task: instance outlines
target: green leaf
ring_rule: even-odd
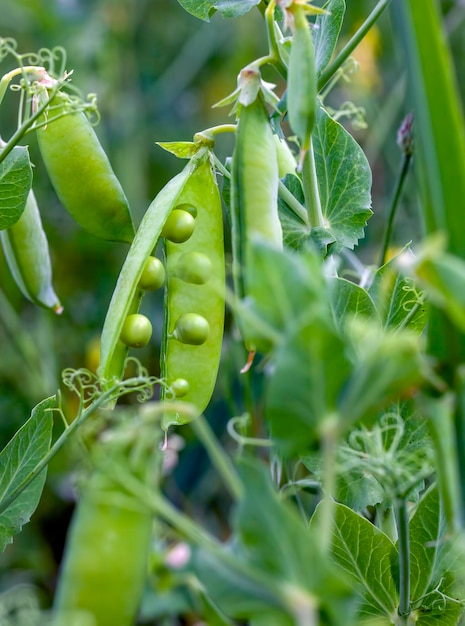
[[[304,454],[317,442],[321,434],[321,430],[327,419],[332,419],[332,414],[336,411],[339,395],[350,374],[350,364],[345,354],[345,345],[327,319],[317,318],[303,326],[290,329],[283,342],[277,349],[274,356],[272,373],[269,378],[265,398],[265,417],[269,424],[272,437],[283,455]]]
[[[424,330],[428,316],[428,308],[423,291],[419,289],[411,278],[401,275],[395,267],[396,257],[378,269],[375,274],[373,281],[368,291],[374,300],[379,311],[384,325],[393,329],[401,327],[406,327],[421,333]]]
[[[374,317],[378,319],[378,314],[374,303],[368,292],[358,285],[343,278],[335,277],[328,280],[330,294],[333,313],[338,326],[343,327],[346,320],[351,317],[356,316]]]
[[[346,7],[345,0],[329,0],[323,7],[329,13],[320,15],[317,17],[313,31],[313,37],[315,52],[315,64],[318,74],[323,71],[330,61],[336,47],[343,21]]]
[[[288,329],[298,327],[306,320],[329,310],[325,297],[325,284],[323,276],[321,260],[315,252],[309,250],[299,255],[289,249],[280,250],[263,240],[257,240],[251,249],[250,256],[250,271],[248,275],[248,291],[251,295],[245,304],[245,308],[241,313],[243,330],[257,348],[268,352],[273,341],[267,333],[267,328],[279,336]]]
[[[56,398],[53,396],[44,400],[35,407],[29,419],[0,453],[0,505],[28,477],[30,473],[48,452],[50,447],[53,423],[53,415],[51,410],[56,404]],[[4,550],[5,546],[11,542],[14,535],[21,531],[23,525],[29,521],[38,504],[46,478],[46,467],[37,476],[0,515],[0,550]]]
[[[271,482],[268,468],[256,460],[250,459],[242,459],[239,468],[246,489],[245,496],[238,505],[235,522],[241,545],[249,561],[261,571],[265,571],[274,578],[279,587],[288,593],[293,588],[301,591],[303,598],[307,593],[309,599],[319,598],[316,605],[322,606],[327,614],[333,614],[337,623],[350,623],[350,615],[354,606],[350,587],[343,576],[338,575],[321,551],[317,534],[310,530],[304,520],[286,503],[279,498]]]
[[[410,546],[410,568],[411,600],[415,601],[421,598],[431,586],[435,572],[436,558],[439,547],[439,543],[441,536],[441,514],[438,488],[433,488],[424,495],[409,524]]]
[[[332,555],[335,561],[357,586],[358,591],[364,603],[363,612],[369,615],[383,615],[387,617],[395,614],[397,605],[397,592],[394,580],[391,573],[391,567],[397,556],[397,551],[394,545],[388,537],[367,520],[342,504],[336,503],[332,547]],[[311,526],[318,525],[321,508],[319,504],[312,519]]]
[[[220,12],[225,17],[234,18],[243,15],[260,3],[260,0],[178,0],[179,4],[188,12],[198,18],[208,22],[212,16],[216,11]]]
[[[344,127],[330,117],[322,107],[317,112],[316,122],[313,133],[313,141],[316,169],[325,228],[333,234],[335,242],[330,249],[337,251],[345,247],[352,249],[364,235],[364,228],[371,214],[371,170],[364,152]]]
[[[184,158],[189,159],[196,154],[199,150],[200,146],[198,142],[193,142],[182,141],[178,142],[157,142],[155,143],[163,149],[179,158]]]
[[[368,319],[353,318],[346,325],[346,331],[355,351],[353,371],[345,387],[339,406],[340,416],[349,425],[386,407],[389,403],[418,385],[423,376],[424,365],[421,354],[421,338],[418,334],[408,330],[387,331],[381,328],[378,323]]]
[[[29,157],[28,148],[23,146],[15,146],[12,150],[0,164],[0,230],[8,229],[18,221],[22,214],[26,205],[27,197],[32,185],[32,169]]]

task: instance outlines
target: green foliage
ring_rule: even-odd
[[[0,162],[0,229],[7,229],[18,221],[22,214],[26,205],[26,201],[32,184],[32,169],[29,157],[28,148],[23,146],[15,146],[11,152]]]

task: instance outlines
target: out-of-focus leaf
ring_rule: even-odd
[[[343,278],[336,277],[328,279],[328,284],[331,296],[331,300],[332,308],[336,324],[342,327],[347,319],[356,316],[361,316],[378,318],[378,314],[374,303],[368,292],[358,285]]]

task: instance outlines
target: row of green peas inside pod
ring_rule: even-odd
[[[138,348],[147,345],[152,335],[152,324],[148,318],[138,312],[143,293],[165,286],[164,313],[164,327],[162,331],[161,373],[164,383],[161,387],[161,400],[181,400],[194,406],[199,413],[205,409],[213,392],[220,360],[224,320],[224,287],[225,279],[222,205],[209,152],[205,150],[192,158],[182,172],[165,186],[152,203],[142,221],[122,269],[108,312],[102,335],[100,376],[107,379],[124,375],[124,362],[129,348]],[[164,427],[189,421],[178,413],[165,417]],[[160,237],[164,239],[164,262],[151,255]]]

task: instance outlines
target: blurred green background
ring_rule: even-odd
[[[230,121],[227,109],[211,109],[212,105],[235,89],[238,70],[266,51],[266,37],[260,12],[256,10],[237,20],[226,20],[216,14],[208,25],[187,14],[175,0],[1,0],[0,36],[16,38],[20,52],[63,46],[67,51],[67,70],[74,70],[72,80],[84,93],[97,92],[101,121],[96,130],[131,203],[136,225],[160,188],[185,165],[154,144],[158,141],[190,140],[195,132],[212,125]],[[35,403],[57,391],[63,367],[96,367],[96,343],[127,247],[98,240],[77,227],[61,208],[41,164],[34,135],[26,137],[34,164],[34,185],[52,250],[56,290],[65,308],[60,318],[36,308],[21,298],[0,251],[0,442],[2,446],[26,419]],[[406,100],[406,80],[394,5],[393,11],[387,12],[355,53],[360,69],[328,95],[326,103],[338,110],[347,100],[359,107],[367,127],[359,128],[342,118],[365,149],[373,170],[373,216],[359,254],[366,263],[375,263],[400,156],[396,143],[396,130],[409,109]],[[50,603],[67,525],[72,509],[68,472],[73,463],[73,454],[64,454],[52,464],[45,495],[32,522],[0,558],[0,591],[19,582],[33,583],[42,590],[44,607]],[[194,444],[188,428],[179,433],[189,440],[175,473],[166,484],[174,500],[186,501],[217,530],[226,522],[220,494],[203,452]],[[260,392],[259,373],[244,390],[237,373],[245,354],[228,333],[217,393],[207,414],[221,435],[228,418],[242,411]],[[442,4],[456,62],[459,84],[465,96],[465,5],[461,0],[444,0]],[[409,181],[398,215],[394,244],[402,245],[421,236],[414,185]],[[144,307],[154,324],[154,339],[139,358],[156,374],[162,323],[162,294],[145,298]],[[375,0],[347,0],[348,10],[341,41],[346,41],[376,4]],[[6,140],[15,130],[17,99],[13,92],[5,97],[0,124],[0,135]],[[217,154],[222,160],[232,151],[232,137],[220,136]],[[265,79],[279,83],[279,76],[267,70]],[[6,62],[0,69],[2,74],[11,69]],[[65,399],[72,411],[72,399]]]

